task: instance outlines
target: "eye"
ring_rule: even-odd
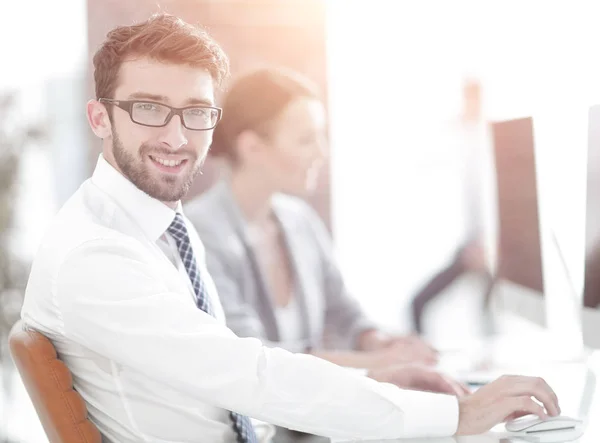
[[[139,110],[148,112],[148,111],[152,112],[153,111],[158,111],[159,109],[160,108],[156,105],[151,103],[137,103],[136,106]]]
[[[211,111],[210,109],[200,108],[191,108],[193,109],[189,109],[189,113],[194,116],[196,117],[200,117],[209,118],[210,116]]]

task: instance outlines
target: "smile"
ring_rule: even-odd
[[[150,156],[151,159],[156,162],[164,166],[171,167],[176,167],[182,164],[185,160],[186,159],[175,160],[171,160],[160,158],[161,157]]]

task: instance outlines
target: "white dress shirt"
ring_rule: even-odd
[[[195,254],[216,316],[209,315],[196,307],[194,293],[173,241],[165,232],[174,218],[174,211],[141,191],[119,173],[100,156],[95,172],[62,208],[49,228],[33,264],[22,313],[25,323],[48,336],[73,374],[75,387],[87,403],[90,417],[108,442],[234,442],[235,438],[227,411],[231,410],[272,424],[335,438],[387,438],[452,435],[456,430],[458,418],[457,400],[451,396],[402,390],[390,384],[382,384],[315,357],[263,346],[258,339],[238,337],[224,325],[223,311],[205,265],[203,246],[191,224],[186,221]]]

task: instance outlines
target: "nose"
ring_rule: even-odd
[[[166,144],[172,148],[176,150],[188,144],[188,140],[185,131],[186,131],[182,123],[180,116],[176,115],[171,118],[171,119],[167,125],[162,128],[162,132],[161,134],[160,141]]]

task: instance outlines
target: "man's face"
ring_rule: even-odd
[[[152,197],[167,203],[177,202],[187,193],[204,160],[212,140],[212,130],[191,130],[184,127],[179,116],[174,116],[165,127],[148,127],[133,122],[128,113],[114,105],[106,104],[112,108],[111,143],[105,143],[104,155],[106,159],[140,189]],[[143,58],[123,63],[120,69],[118,83],[113,100],[132,100],[156,102],[179,108],[195,105],[203,105],[214,106],[214,87],[212,78],[206,70],[185,65],[168,64]],[[139,105],[138,112],[155,112],[152,105]]]

